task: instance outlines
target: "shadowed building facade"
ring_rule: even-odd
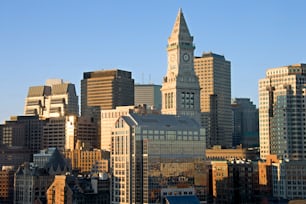
[[[233,146],[236,146],[242,144],[243,147],[259,147],[259,114],[258,110],[251,100],[247,98],[234,98],[231,103],[233,118]]]
[[[160,111],[161,109],[161,90],[160,92],[161,87],[160,85],[150,84],[135,84],[135,101],[134,103],[137,107],[137,105],[141,105],[146,104],[147,108],[148,108],[152,110]]]

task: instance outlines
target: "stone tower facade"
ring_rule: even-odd
[[[195,47],[193,44],[193,37],[191,36],[186,23],[182,10],[180,9],[177,16],[171,35],[168,39],[168,44],[167,48],[168,56],[168,67],[166,76],[164,78],[161,90],[162,94],[162,114],[185,115],[193,118],[199,122],[200,120],[200,89],[199,85],[198,78],[195,74],[194,67],[194,51]]]

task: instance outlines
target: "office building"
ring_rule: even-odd
[[[257,109],[255,104],[247,98],[234,98],[231,103],[233,118],[233,146],[236,146],[242,144],[242,146],[246,148],[251,147],[259,147],[259,114],[258,109]]]
[[[168,53],[168,64],[167,73],[163,80],[161,91],[162,93],[162,107],[161,112],[162,114],[183,115],[194,118],[198,122],[200,122],[200,89],[198,79],[194,71],[194,51],[195,47],[193,43],[193,38],[190,34],[182,10],[180,9],[176,18],[175,23],[168,41],[167,51]]]
[[[0,145],[0,150],[1,148],[0,155],[0,169],[4,166],[18,166],[25,162],[29,162],[32,160],[32,156],[33,152],[27,148],[25,147],[17,146],[13,146],[9,147],[5,145]]]
[[[306,78],[306,64],[295,64],[281,67],[268,69],[266,72],[266,77],[259,80],[259,109],[260,149],[260,156],[263,160],[268,154],[273,154],[277,155],[278,159],[291,160],[306,160],[306,130],[305,132],[306,125],[305,121],[306,115],[305,102],[306,90],[305,86]]]
[[[64,153],[66,158],[70,161],[73,170],[74,169],[78,169],[80,173],[87,172],[107,172],[109,171],[109,167],[110,153],[106,151],[99,149],[85,148],[87,147],[81,146],[81,141],[77,141],[76,149],[72,150],[66,150]]]
[[[306,161],[287,161],[281,160],[278,162],[272,163],[272,178],[273,194],[274,198],[291,200],[296,199],[306,199],[306,170],[305,172]]]
[[[161,90],[160,92],[161,87],[160,85],[150,84],[135,84],[134,91],[135,96],[134,103],[136,106],[139,105],[146,104],[147,108],[151,110],[153,110],[160,111],[161,109]]]
[[[111,151],[111,145],[112,129],[113,125],[117,119],[121,116],[124,116],[129,114],[130,113],[134,112],[135,108],[134,106],[119,106],[114,109],[110,110],[102,110],[101,113],[101,149],[107,151]]]
[[[84,116],[91,117],[93,121],[97,124],[98,139],[97,144],[100,145],[102,144],[101,137],[101,121],[101,110],[109,110],[114,109],[118,106],[127,106],[134,105],[134,79],[132,79],[132,72],[116,69],[110,70],[103,70],[88,72],[83,73],[83,78],[81,81],[81,115]],[[101,146],[99,146],[99,148],[104,148]]]
[[[231,101],[231,66],[230,61],[226,60],[224,56],[213,53],[203,53],[201,57],[195,57],[194,62],[194,69],[197,76],[198,77],[201,90],[200,93],[201,115],[201,125],[206,128],[207,132],[207,147],[209,148],[215,145],[222,145],[223,147],[230,148],[232,147],[232,124]]]
[[[27,148],[33,153],[37,153],[42,148],[43,136],[43,126],[48,122],[44,119],[39,119],[39,116],[12,116],[10,120],[4,122],[4,124],[0,125],[0,134],[2,139],[1,143],[9,147],[13,147],[17,146]]]
[[[116,69],[111,70],[102,70],[90,72],[85,72],[81,81],[81,115],[91,115],[94,109],[98,107],[103,110],[107,110],[114,109],[118,106],[123,106],[134,105],[134,79],[132,79],[132,72]],[[97,115],[100,117],[100,114]]]
[[[59,117],[49,118],[47,122],[43,128],[43,148],[56,147],[62,152],[69,149],[74,151],[77,140],[78,140],[82,143],[91,148],[99,146],[97,144],[98,136],[96,123],[86,117],[78,117],[73,115],[71,116]]]
[[[24,111],[24,115],[38,115],[45,118],[53,117],[57,117],[69,115],[74,115],[79,116],[78,96],[76,95],[75,86],[74,84],[66,82],[60,79],[50,79],[46,81],[46,85],[42,86],[34,86],[29,88],[27,98],[26,96]]]
[[[164,115],[151,114],[145,115],[140,115],[131,113],[127,116],[121,116],[115,123],[113,127],[111,159],[112,177],[111,187],[112,191],[112,203],[163,203],[164,195],[160,192],[176,192],[178,188],[186,188],[195,193],[199,200],[203,201],[207,200],[208,192],[208,175],[205,174],[207,166],[204,160],[205,156],[205,130],[194,120],[186,116]]]

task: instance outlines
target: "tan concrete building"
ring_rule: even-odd
[[[83,147],[80,146],[80,142],[77,142],[77,148],[73,150],[69,150],[65,151],[65,156],[71,163],[72,169],[77,169],[81,172],[94,172],[92,171],[99,172],[109,172],[109,165],[110,153],[102,150],[100,149],[87,149]]]
[[[300,160],[306,160],[306,151],[304,151],[306,147],[305,140],[306,135],[305,128],[306,124],[305,120],[306,109],[305,111],[306,100],[303,99],[306,95],[306,89],[305,85],[306,81],[306,64],[296,64],[282,67],[268,69],[266,72],[266,77],[259,80],[259,119],[260,147],[260,158],[265,159],[268,154],[275,154],[279,159]]]
[[[134,112],[135,107],[133,106],[119,106],[114,109],[108,110],[102,110],[101,113],[101,149],[107,151],[111,151],[111,146],[112,128],[116,120],[121,116],[125,116],[132,112]]]
[[[200,57],[195,57],[194,62],[194,69],[197,76],[199,80],[199,84],[201,89],[200,93],[201,115],[201,125],[206,128],[207,132],[207,148],[211,147],[214,145],[222,145],[223,147],[232,148],[232,124],[231,101],[231,66],[230,61],[227,61],[224,56],[213,53],[209,53],[205,53]]]
[[[273,191],[272,176],[272,164],[275,163],[279,163],[279,160],[278,160],[276,155],[266,155],[266,159],[264,160],[259,160],[258,163],[258,178],[259,184],[258,189],[261,194],[266,195],[271,195]]]
[[[64,116],[69,115],[74,115],[79,116],[78,96],[76,95],[75,86],[74,84],[67,82],[62,81],[64,80],[58,79],[50,79],[46,81],[46,85],[42,86],[36,86],[30,87],[28,93],[27,97],[25,101],[24,114],[27,115],[38,115],[45,118],[54,117]]]
[[[162,107],[161,114],[184,115],[194,118],[198,122],[200,122],[200,89],[198,79],[194,71],[194,51],[195,47],[193,43],[193,37],[191,36],[184,17],[182,10],[180,9],[177,16],[172,32],[168,40],[168,44],[167,48],[168,54],[168,64],[167,73],[163,81],[161,90],[162,94]]]
[[[228,172],[228,161],[213,161],[211,162],[212,168],[212,192],[214,197],[217,197],[217,182],[227,178],[229,177]]]

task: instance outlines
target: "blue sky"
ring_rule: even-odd
[[[187,1],[174,0],[138,1],[107,1],[51,0],[47,1],[35,0],[20,1],[14,0],[0,0],[0,92],[1,96],[0,105],[0,122],[8,120],[11,115],[22,115],[25,97],[30,86],[43,85],[48,78],[61,78],[76,85],[78,95],[80,96],[80,82],[83,72],[116,68],[131,71],[136,83],[150,83],[161,84],[167,68],[167,54],[166,50],[167,40],[171,32],[178,10],[182,8],[191,34],[194,36],[194,42],[196,46],[195,55],[199,56],[204,52],[211,51],[218,54],[224,55],[227,60],[231,61],[232,91],[232,97],[248,97],[258,105],[258,79],[265,77],[265,70],[269,68],[298,63],[306,63],[306,1],[302,0],[286,1],[273,0],[269,1],[222,0],[210,1],[201,0]]]

